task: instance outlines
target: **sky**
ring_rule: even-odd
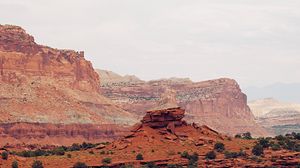
[[[188,0],[62,0],[0,0],[0,24],[10,24],[22,26],[29,34],[34,36],[37,43],[46,45],[56,48],[80,50],[85,51],[85,57],[92,62],[95,68],[111,70],[122,75],[133,74],[145,80],[173,77],[188,77],[195,81],[199,81],[224,77],[232,78],[238,81],[242,87],[255,86],[263,86],[278,82],[291,83],[300,83],[300,0]]]

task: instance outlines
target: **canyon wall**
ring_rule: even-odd
[[[9,145],[21,144],[30,142],[31,144],[50,145],[70,145],[74,143],[91,142],[97,143],[101,142],[112,141],[123,136],[128,132],[128,128],[123,127],[111,124],[105,124],[101,125],[93,124],[61,124],[39,123],[2,123],[0,126],[0,146]]]
[[[243,132],[250,131],[255,136],[268,135],[268,132],[256,123],[254,117],[247,104],[247,97],[241,90],[237,82],[231,79],[224,78],[200,82],[193,82],[188,79],[183,79],[173,78],[169,80],[165,79],[140,83],[131,82],[126,85],[124,83],[101,86],[102,93],[120,107],[127,111],[131,111],[139,116],[143,115],[145,111],[160,108],[167,108],[176,106],[180,106],[186,110],[186,119],[190,122],[194,122],[200,124],[207,125],[221,132],[232,135]]]

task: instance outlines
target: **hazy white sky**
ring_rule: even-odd
[[[0,24],[12,24],[21,26],[34,36],[38,43],[57,48],[65,48],[85,51],[86,58],[92,61],[94,67],[111,70],[121,74],[134,74],[145,80],[176,76],[177,77],[189,77],[195,81],[224,77],[234,78],[244,87],[254,85],[259,86],[279,82],[300,82],[300,0],[294,0],[170,0],[49,0],[0,0]]]

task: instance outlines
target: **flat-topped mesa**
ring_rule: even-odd
[[[186,122],[182,120],[184,116],[185,112],[185,110],[180,108],[181,107],[175,107],[173,108],[161,109],[159,110],[147,111],[146,115],[143,117],[142,122],[141,120],[143,126],[148,126],[152,128],[165,128],[165,127],[173,133],[174,133],[174,128],[177,126],[181,126]]]
[[[39,77],[45,77],[48,79],[53,79],[57,81],[51,83],[57,83],[61,86],[69,86],[72,88],[83,91],[94,92],[99,92],[100,84],[100,80],[98,75],[93,68],[91,62],[85,60],[83,51],[63,50],[49,47],[37,44],[34,40],[34,37],[28,34],[25,30],[18,26],[8,25],[0,25],[0,82],[22,84],[29,83]]]

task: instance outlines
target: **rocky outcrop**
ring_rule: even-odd
[[[145,111],[157,108],[162,104],[168,107],[176,105],[186,109],[187,115],[187,121],[210,126],[211,127],[221,132],[231,134],[231,135],[248,131],[257,136],[267,135],[268,133],[261,127],[255,123],[254,117],[247,104],[247,97],[241,90],[237,82],[231,79],[223,78],[219,79],[200,82],[193,82],[186,80],[160,80],[147,82],[139,84],[118,86],[114,85],[110,85],[102,86],[101,89],[103,94],[125,110],[133,112],[141,117]]]
[[[106,124],[113,123],[130,124],[136,122],[136,118],[131,114],[117,107],[109,100],[100,94],[100,81],[99,76],[94,70],[91,63],[84,58],[84,53],[70,50],[60,50],[36,44],[33,37],[29,35],[21,28],[17,26],[5,25],[0,25],[0,109],[0,123],[25,122],[56,123],[87,123]]]
[[[144,126],[148,126],[152,128],[161,128],[166,127],[169,129],[174,133],[175,129],[175,126],[181,126],[186,123],[183,121],[182,120],[184,116],[184,110],[179,107],[175,108],[171,108],[159,110],[152,111],[148,111],[141,121]]]
[[[95,143],[107,141],[111,141],[121,137],[128,133],[127,128],[109,124],[105,125],[79,124],[71,124],[65,125],[61,124],[39,123],[8,123],[4,124],[0,124],[0,146],[8,145],[22,144],[24,143],[28,144],[51,145],[70,145],[74,143],[91,142]]]

